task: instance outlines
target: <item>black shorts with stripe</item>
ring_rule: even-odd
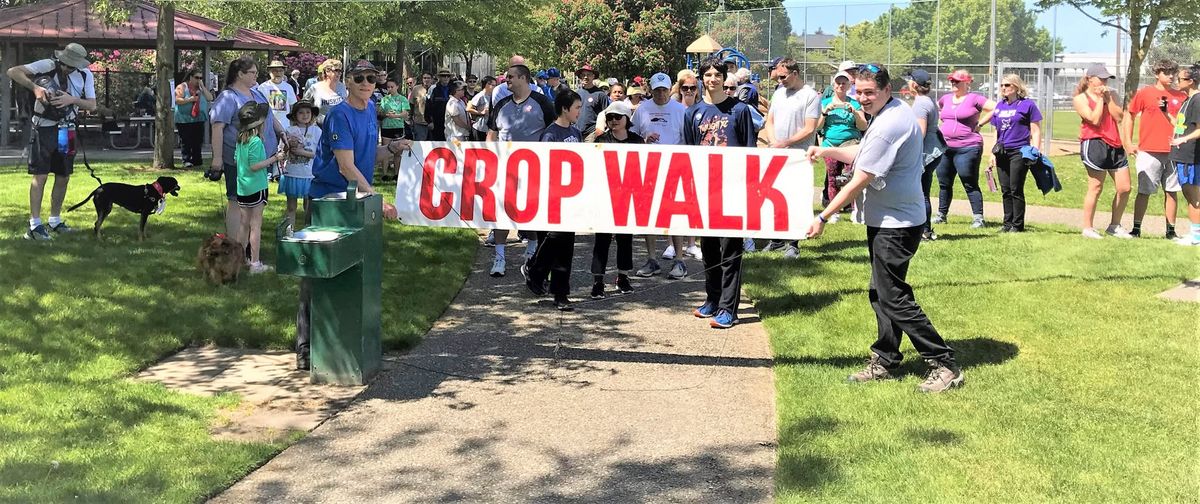
[[[1116,170],[1128,168],[1128,162],[1125,150],[1121,147],[1113,147],[1099,138],[1081,140],[1080,149],[1080,156],[1083,163],[1087,168],[1097,170]]]

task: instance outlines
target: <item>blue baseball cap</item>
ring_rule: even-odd
[[[925,69],[915,69],[905,76],[905,77],[914,82],[920,86],[929,86],[931,81],[931,76]]]
[[[554,67],[551,67],[545,71],[547,78],[561,78],[562,76],[560,70]]]
[[[537,72],[535,79],[548,79],[548,72],[544,70]]]

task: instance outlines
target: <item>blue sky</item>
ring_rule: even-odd
[[[805,25],[805,9],[808,13],[808,25],[811,33],[820,28],[826,33],[835,32],[844,19],[850,24],[877,18],[889,8],[889,3],[870,3],[871,0],[852,0],[848,2],[840,2],[829,0],[785,0],[784,5],[787,9],[794,31],[800,33]],[[1071,7],[1061,5],[1058,9],[1057,24],[1057,35],[1063,42],[1067,52],[1115,52],[1116,46],[1113,30],[1102,26],[1083,15]],[[1053,11],[1047,11],[1039,15],[1039,25],[1054,33],[1055,25]],[[1105,37],[1099,37],[1105,30],[1109,32]],[[1034,2],[1025,2],[1032,7]]]

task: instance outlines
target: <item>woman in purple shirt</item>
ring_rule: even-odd
[[[997,130],[997,141],[993,151],[993,161],[999,170],[1003,201],[1004,219],[1000,232],[1023,232],[1025,208],[1024,187],[1029,169],[1021,149],[1032,146],[1035,150],[1041,142],[1040,122],[1043,118],[1035,102],[1027,97],[1028,91],[1022,79],[1014,74],[1004,75],[999,88],[1002,100],[996,106],[990,117],[990,122]]]
[[[954,89],[953,93],[942,96],[938,103],[942,122],[939,128],[949,146],[940,161],[936,171],[939,181],[939,211],[933,218],[933,223],[945,223],[953,195],[953,184],[956,173],[961,180],[971,206],[974,218],[971,228],[983,227],[983,202],[979,182],[979,170],[982,153],[983,140],[979,133],[980,117],[993,109],[997,103],[981,95],[969,92],[972,76],[965,70],[956,70],[947,77]]]

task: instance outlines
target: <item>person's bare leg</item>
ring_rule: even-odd
[[[1083,229],[1089,229],[1094,228],[1094,219],[1096,207],[1098,199],[1102,192],[1105,176],[1104,171],[1087,168],[1088,182],[1088,186],[1084,196],[1083,205]]]
[[[1114,195],[1110,225],[1114,226],[1119,225],[1128,202],[1131,186],[1129,170],[1126,168],[1113,171],[1111,175],[1114,181],[1116,191]]]
[[[41,219],[41,210],[44,194],[45,184],[47,180],[47,175],[33,175],[31,181],[29,193],[30,209],[30,213],[31,219]]]
[[[294,229],[296,222],[297,198],[289,196],[286,202],[286,217],[289,223],[291,223]]]
[[[686,249],[685,242],[686,242],[685,237],[679,236],[671,236],[670,238],[672,245],[676,251],[676,260],[683,260],[684,254]]]
[[[1173,226],[1176,224],[1178,208],[1178,197],[1176,192],[1168,192],[1164,191],[1164,213],[1167,224]]]
[[[656,245],[657,237],[654,235],[645,235],[644,237],[647,253],[647,257],[650,259],[656,259],[657,256],[656,251]]]
[[[260,205],[250,209],[248,238],[250,245],[252,263],[260,263],[260,245],[264,205]]]
[[[238,207],[237,211],[239,215],[239,230],[237,235],[237,239],[243,247],[249,246],[250,228],[252,220],[251,211],[253,209]],[[250,247],[250,262],[253,262],[254,250]],[[245,253],[243,250],[243,257]]]
[[[1142,222],[1145,215],[1148,209],[1148,203],[1150,195],[1139,193],[1134,198],[1133,222],[1138,223]]]
[[[50,214],[51,218],[60,216],[70,178],[70,175],[58,175],[56,174],[54,178],[54,184],[52,189]]]
[[[242,210],[238,205],[236,199],[230,199],[227,201],[226,216],[226,236],[240,237],[242,232],[241,219]]]

